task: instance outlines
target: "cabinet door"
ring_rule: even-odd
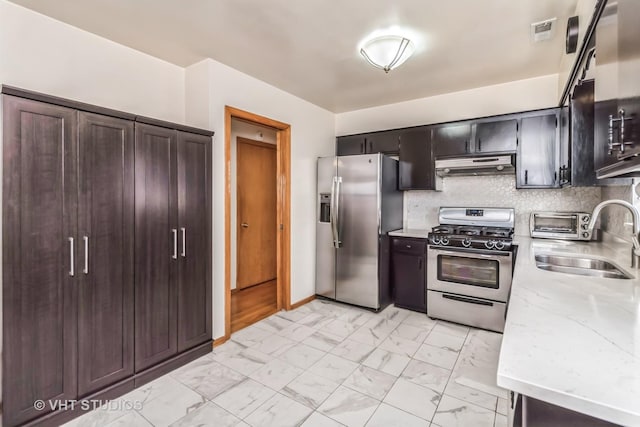
[[[513,119],[511,120],[506,120],[490,122],[481,122],[476,125],[476,135],[475,152],[480,153],[499,153],[497,152],[515,153],[517,146],[517,135],[518,127],[517,120]]]
[[[410,239],[394,239],[392,245],[392,273],[394,292],[394,304],[399,307],[426,313],[426,255],[424,251],[419,254],[397,250],[398,245],[412,246],[417,243]]]
[[[396,131],[390,131],[386,132],[382,132],[368,135],[365,138],[365,152],[368,154],[380,153],[391,154],[397,154],[399,149],[399,133]]]
[[[517,188],[531,187],[536,188],[554,188],[559,186],[558,177],[558,147],[557,114],[550,114],[523,118],[521,124],[521,138],[517,155]]]
[[[134,125],[132,121],[81,112],[79,116],[79,229],[78,242],[79,248],[78,269],[79,285],[78,362],[78,390],[81,397],[133,374],[134,337],[133,332],[134,273],[133,268],[134,216]]]
[[[18,425],[49,411],[49,405],[42,411],[34,410],[34,401],[67,400],[77,398],[77,390],[77,266],[72,261],[77,259],[77,162],[77,111],[5,95],[3,99],[3,367],[3,425]]]
[[[178,244],[176,168],[176,131],[154,126],[136,123],[135,152],[135,370],[138,372],[177,353],[177,294]]]
[[[468,154],[474,151],[471,145],[471,126],[468,124],[460,124],[458,125],[447,125],[434,128],[432,134],[433,150],[435,158]]]
[[[211,238],[211,138],[206,136],[178,132],[177,167],[178,181],[179,256],[178,299],[178,351],[182,351],[211,339]]]
[[[419,128],[403,131],[400,136],[399,169],[399,190],[431,190],[435,189],[435,179],[434,164],[431,147],[430,134],[430,128]]]
[[[365,154],[365,137],[362,135],[354,135],[352,136],[348,136],[338,137],[336,140],[336,152],[338,156]]]

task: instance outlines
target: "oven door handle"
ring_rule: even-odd
[[[457,301],[467,303],[486,306],[494,306],[493,302],[486,300],[477,299],[469,297],[464,297],[456,295],[450,294],[442,294],[443,298]]]
[[[504,257],[511,257],[513,252],[507,251],[490,250],[476,249],[457,249],[453,248],[445,250],[441,249],[441,247],[433,246],[429,246],[429,249],[433,251],[440,255],[463,256],[468,258],[485,259],[491,259],[497,256]]]

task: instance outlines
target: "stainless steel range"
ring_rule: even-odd
[[[429,235],[427,279],[427,313],[430,317],[442,319],[499,332],[503,332],[517,246],[512,241],[515,219],[514,208],[439,208],[439,226],[433,228]]]

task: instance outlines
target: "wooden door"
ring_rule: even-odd
[[[75,110],[5,95],[3,99],[3,299],[3,425],[17,425],[50,411],[50,405],[41,411],[34,410],[34,401],[64,400],[77,398],[77,285],[76,281],[77,267],[71,260],[77,260],[77,189],[76,184],[77,114]]]
[[[237,260],[237,290],[277,279],[277,253],[276,248],[277,228],[276,157],[277,153],[276,145],[245,139],[238,137],[237,142]]]
[[[135,153],[135,370],[138,372],[177,353],[177,295],[178,245],[176,163],[176,130],[136,123]]]
[[[133,302],[134,298],[133,253],[134,235],[134,126],[132,121],[81,112],[79,116],[79,231],[78,240],[79,248],[78,269],[79,285],[78,362],[78,390],[81,397],[133,374],[134,336]]]
[[[178,132],[177,163],[178,187],[179,248],[178,309],[178,351],[182,351],[211,339],[212,331],[211,298],[211,137],[182,132]]]

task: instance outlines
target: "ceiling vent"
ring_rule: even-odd
[[[554,17],[543,21],[531,24],[531,40],[534,42],[539,42],[551,39],[555,34],[556,22],[557,18]]]

